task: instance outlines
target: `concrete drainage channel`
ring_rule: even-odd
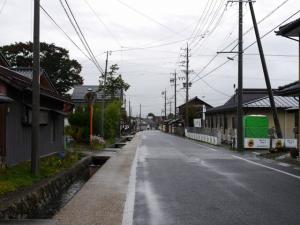
[[[50,219],[66,204],[70,201],[73,197],[97,170],[102,167],[110,157],[106,156],[87,156],[82,159],[69,170],[58,175],[42,183],[31,189],[26,191],[26,193],[21,193],[19,197],[15,197],[15,199],[7,199],[7,204],[1,206],[0,211],[0,224],[53,224],[48,220],[40,220],[43,219]],[[1,199],[3,202],[5,199]]]
[[[77,193],[83,186],[97,171],[100,168],[113,156],[120,151],[122,147],[126,145],[126,142],[132,140],[132,136],[128,136],[123,138],[118,142],[100,152],[84,157],[69,170],[61,173],[50,179],[37,184],[33,187],[23,190],[19,193],[13,193],[12,195],[5,198],[0,198],[0,224],[17,225],[25,224],[28,225],[34,224],[45,225],[57,225],[56,221],[51,218],[58,213]],[[5,202],[5,204],[1,204],[1,202]]]

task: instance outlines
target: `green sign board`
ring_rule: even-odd
[[[264,115],[248,115],[243,117],[244,137],[247,138],[268,138],[268,132],[269,126],[268,117]]]

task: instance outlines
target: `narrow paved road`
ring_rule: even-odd
[[[285,167],[269,161],[258,159],[245,155],[236,155],[232,152],[216,148],[211,148],[206,145],[155,131],[148,131],[141,134],[142,140],[137,152],[136,182],[134,200],[133,225],[140,225],[271,225],[300,225],[300,172],[292,168]]]

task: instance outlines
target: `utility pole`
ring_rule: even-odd
[[[257,42],[259,52],[261,60],[261,62],[264,74],[269,98],[273,116],[276,133],[278,138],[282,138],[282,133],[278,117],[277,109],[275,103],[273,94],[271,84],[269,77],[268,69],[266,63],[263,49],[259,32],[256,19],[254,10],[252,0],[249,0],[249,4],[252,18],[254,28]]]
[[[139,118],[139,126],[141,132],[141,103],[140,105]]]
[[[177,73],[175,69],[175,72],[172,74],[170,75],[175,75],[173,76],[175,77],[170,80],[172,84],[174,81],[174,116],[176,119],[177,111],[176,113],[177,109]]]
[[[170,99],[169,104],[169,110],[170,114],[169,112],[170,116],[172,112],[172,103]]]
[[[167,118],[167,95],[166,97],[167,93],[165,89],[164,94],[164,98],[165,104],[164,102],[164,107],[165,121]]]
[[[31,172],[35,175],[39,175],[40,161],[40,156],[39,152],[40,148],[40,122],[39,118],[40,114],[40,54],[40,0],[34,0],[34,23],[33,46],[33,66],[32,89],[32,128],[31,137],[32,141],[31,145]]]
[[[186,71],[185,69],[186,77],[186,81],[185,85],[186,91],[186,96],[185,113],[185,126],[188,127],[189,127],[189,109],[188,105],[189,97],[189,85],[190,87],[189,80],[189,46],[187,42],[186,55]]]
[[[106,88],[107,71],[108,69],[108,57],[110,53],[108,50],[106,53],[106,57],[105,70],[103,75],[104,77],[103,85],[102,96],[102,103],[101,120],[101,131],[103,139],[104,139],[105,132],[104,131],[104,118],[105,120],[104,116],[105,106]]]
[[[243,150],[244,145],[243,136],[243,89],[243,0],[239,0],[239,24],[238,37],[239,35],[238,42],[238,88],[237,92],[238,97],[237,106],[237,149],[239,150]]]
[[[128,110],[129,120],[129,130],[131,133],[131,103],[129,99],[129,106]]]

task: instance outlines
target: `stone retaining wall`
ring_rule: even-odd
[[[70,169],[66,171],[60,173],[52,178],[42,181],[36,184],[32,187],[26,188],[22,190],[5,195],[0,198],[0,219],[26,219],[34,216],[34,212],[39,209],[43,209],[50,201],[58,196],[61,192],[67,188],[79,177],[85,176],[89,176],[89,166],[92,161],[92,156],[87,156],[79,161]]]

